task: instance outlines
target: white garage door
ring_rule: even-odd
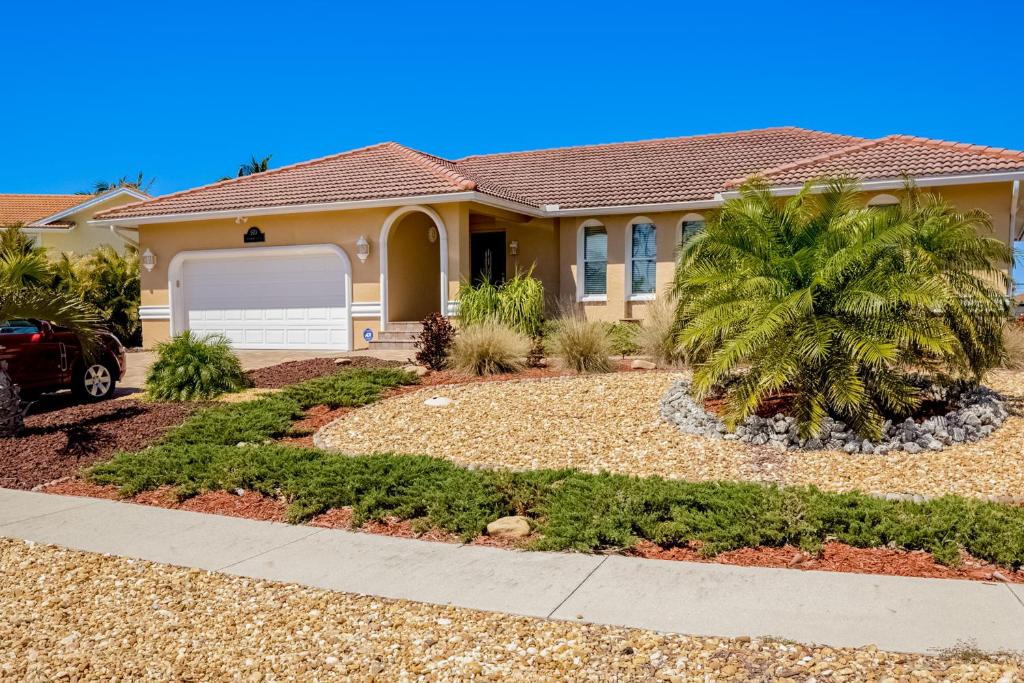
[[[181,286],[184,291],[184,309],[188,328],[199,333],[221,333],[229,339],[234,347],[244,349],[322,349],[349,350],[348,306],[346,295],[346,264],[334,253],[275,254],[252,249],[252,254],[239,258],[188,259],[183,265]]]

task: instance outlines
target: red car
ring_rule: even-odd
[[[96,401],[110,398],[126,367],[126,351],[116,336],[101,331],[98,348],[92,359],[86,360],[83,356],[80,344],[74,332],[45,321],[22,319],[0,322],[0,360],[8,361],[8,372],[14,383],[20,386],[23,398],[69,388],[81,400]]]

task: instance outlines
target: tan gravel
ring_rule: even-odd
[[[443,457],[465,465],[522,469],[573,467],[592,472],[604,470],[644,476],[652,475],[693,480],[742,480],[817,485],[828,490],[935,495],[950,493],[983,497],[1024,495],[1024,421],[1018,408],[1024,393],[1024,372],[994,372],[988,384],[1011,398],[1015,413],[989,440],[913,455],[901,452],[885,456],[852,455],[837,451],[779,453],[773,450],[685,434],[659,419],[658,402],[670,385],[683,375],[664,372],[635,372],[535,380],[428,387],[362,408],[327,426],[319,435],[320,444],[350,454],[393,452]],[[440,408],[423,405],[426,398],[436,395],[452,399],[452,404]]]
[[[777,679],[833,681],[959,680],[1012,682],[1019,679],[1024,660],[1006,656],[984,656],[968,651],[936,657],[891,654],[870,647],[856,650],[805,646],[760,639],[699,638],[527,618],[325,591],[0,539],[0,679],[26,681],[188,680],[203,681],[353,680],[358,681],[603,681],[762,680]]]

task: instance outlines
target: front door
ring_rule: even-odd
[[[503,230],[499,232],[492,232],[472,233],[470,237],[471,247],[472,284],[476,285],[486,280],[497,285],[506,279],[506,234]]]

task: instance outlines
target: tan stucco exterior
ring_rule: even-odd
[[[35,237],[39,245],[47,249],[51,259],[59,258],[62,253],[77,256],[82,256],[103,245],[109,245],[122,252],[130,242],[112,231],[108,227],[88,223],[97,213],[139,200],[131,195],[122,194],[113,196],[70,214],[60,220],[75,224],[70,230],[41,228],[40,229],[26,228],[25,232]],[[123,231],[130,236],[135,239],[128,231]],[[89,197],[85,196],[83,201]]]
[[[518,254],[506,253],[508,274],[534,267],[534,275],[544,282],[550,305],[579,302],[588,317],[604,320],[643,319],[651,302],[630,300],[626,293],[627,231],[635,221],[652,222],[657,226],[656,293],[663,294],[671,284],[682,221],[709,216],[713,209],[563,217],[535,217],[469,202],[450,202],[419,207],[395,206],[314,213],[290,213],[251,217],[241,224],[233,218],[140,225],[140,248],[152,250],[157,260],[154,270],[141,272],[144,343],[148,347],[169,337],[170,325],[158,310],[168,305],[168,263],[182,251],[252,248],[254,255],[264,246],[333,244],[344,250],[352,264],[353,348],[363,348],[362,330],[371,329],[376,337],[380,332],[380,308],[382,301],[381,231],[390,223],[387,253],[388,321],[417,319],[423,311],[441,309],[439,249],[446,243],[448,301],[457,301],[459,282],[470,275],[470,234],[478,232],[505,231],[508,248],[515,242]],[[599,221],[608,231],[607,293],[604,301],[578,302],[578,239],[586,222]],[[995,237],[1012,244],[1010,217],[1012,184],[998,183],[929,188],[964,209],[980,208],[991,215]],[[257,225],[267,236],[264,244],[243,245],[243,233]],[[370,257],[363,263],[357,257],[357,242],[363,235],[370,244]],[[435,221],[435,215],[442,233],[436,244],[429,241],[426,234]],[[864,193],[865,202],[869,201],[878,192]]]

